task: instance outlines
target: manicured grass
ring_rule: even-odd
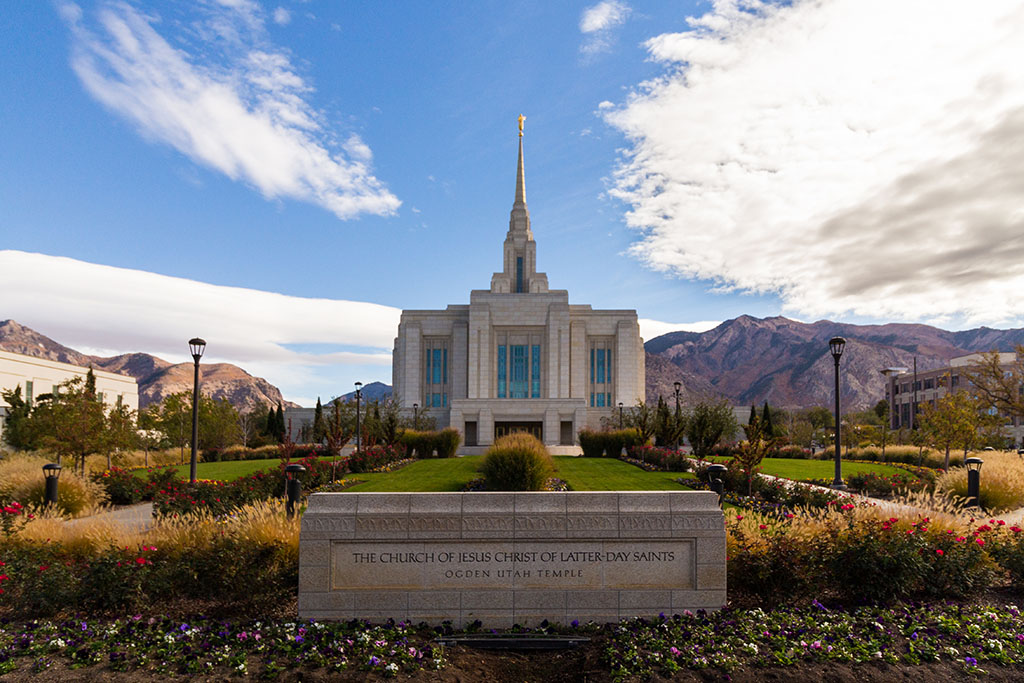
[[[470,481],[479,476],[476,471],[483,456],[473,457],[419,460],[393,472],[349,474],[345,478],[360,480],[364,482],[348,489],[354,492],[432,492],[459,491]]]
[[[830,460],[808,460],[777,458],[766,458],[761,462],[760,469],[763,474],[797,480],[830,478],[834,477],[834,462]],[[883,475],[907,474],[907,471],[890,465],[874,463],[856,463],[843,461],[842,466],[843,477],[864,472],[871,472]],[[729,458],[714,458],[719,462],[727,462]]]
[[[686,488],[673,480],[682,477],[691,478],[693,474],[676,472],[650,472],[616,459],[608,458],[588,458],[557,455],[554,459],[557,470],[556,476],[566,481],[574,491],[636,490],[680,490]]]
[[[277,468],[281,460],[276,458],[273,459],[197,463],[197,479],[211,479],[223,481],[231,481],[264,470]],[[189,464],[175,466],[174,468],[182,478],[188,478],[190,469]],[[135,475],[143,477],[146,475],[146,470],[135,470]]]
[[[470,456],[461,458],[421,460],[393,472],[351,474],[345,477],[363,482],[347,490],[357,492],[398,492],[459,491],[470,481],[480,476],[477,471],[483,456]],[[649,472],[612,458],[586,458],[557,455],[554,459],[557,470],[556,476],[566,481],[573,490],[675,490],[685,488],[673,480],[679,477],[692,477],[692,474],[673,472]],[[197,467],[197,478],[230,481],[259,471],[278,467],[279,459],[200,463]],[[189,465],[174,467],[183,478],[188,478]],[[145,475],[145,470],[135,472],[140,476]]]

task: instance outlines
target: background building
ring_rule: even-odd
[[[402,313],[393,355],[393,395],[410,416],[415,405],[436,419],[438,427],[452,426],[462,432],[465,453],[482,452],[494,439],[512,431],[532,431],[556,452],[576,452],[576,435],[581,428],[599,426],[601,416],[610,416],[619,405],[632,406],[644,399],[645,356],[635,310],[594,310],[588,305],[570,305],[567,290],[549,290],[547,274],[537,272],[536,247],[526,201],[521,127],[515,196],[503,249],[502,271],[493,274],[489,290],[471,290],[469,305],[450,305],[444,310],[407,310]]]
[[[949,365],[941,368],[916,372],[916,378],[913,373],[892,374],[887,377],[885,397],[890,407],[890,429],[911,428],[917,426],[917,415],[926,403],[934,406],[938,400],[949,393],[964,390],[970,390],[970,385],[964,373],[965,369],[982,358],[982,354],[975,353],[951,359]],[[1005,434],[1017,444],[1021,444],[1024,431],[1020,416],[1005,416],[1007,422]],[[1016,360],[1016,353],[999,353],[1001,363],[1008,368]]]
[[[52,393],[56,385],[76,377],[85,377],[89,368],[0,350],[0,390],[6,391],[21,386],[22,397],[31,405],[39,395]],[[122,405],[137,411],[139,403],[138,385],[135,378],[99,370],[93,370],[97,394],[104,403],[111,407]],[[0,435],[6,419],[8,404],[0,397]]]

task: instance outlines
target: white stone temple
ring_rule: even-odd
[[[588,305],[570,304],[567,290],[549,290],[547,274],[537,272],[537,251],[526,200],[521,116],[515,196],[503,249],[503,270],[492,275],[490,289],[470,291],[470,304],[452,304],[444,310],[403,310],[393,352],[393,388],[405,414],[431,415],[439,427],[452,426],[463,434],[462,454],[482,453],[499,436],[515,431],[533,432],[555,453],[576,453],[576,433],[586,427],[599,428],[601,417],[615,417],[620,405],[630,408],[645,397],[645,359],[636,310],[594,310]]]

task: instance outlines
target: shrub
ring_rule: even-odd
[[[361,451],[355,452],[350,455],[347,462],[348,470],[353,473],[371,472],[403,459],[406,457],[405,447],[399,443],[391,446],[383,445],[372,446]]]
[[[272,459],[281,457],[281,446],[276,444],[253,448],[240,445],[233,445],[220,449],[207,449],[202,451],[201,458],[202,462],[218,462]],[[293,455],[299,457],[305,457],[313,453],[314,449],[318,448],[318,445],[307,445],[295,445],[295,451]]]
[[[45,479],[42,472],[42,465],[46,464],[47,460],[37,456],[17,454],[9,456],[0,461],[0,500],[15,500],[26,506],[42,506],[45,496]],[[107,502],[107,497],[103,487],[65,468],[60,473],[57,506],[68,515],[77,516]]]
[[[644,446],[635,446],[629,449],[629,457],[661,471],[684,472],[689,471],[694,467],[687,456],[673,449],[646,445]]]
[[[403,445],[410,455],[414,453],[417,458],[422,459],[434,457],[435,450],[438,458],[447,458],[454,457],[461,441],[461,436],[457,430],[449,427],[442,430],[432,431],[426,431],[406,430],[399,439],[399,443]]]
[[[513,433],[498,439],[486,453],[480,469],[484,477],[488,491],[537,491],[542,489],[545,483],[554,473],[554,469],[551,457],[541,441],[527,433]]]
[[[579,442],[585,457],[609,457],[618,458],[624,448],[628,450],[633,447],[641,445],[639,432],[634,429],[610,430],[600,431],[585,429],[579,432]]]
[[[791,445],[787,445],[779,448],[769,453],[767,457],[793,459],[811,459],[811,452],[799,446]]]

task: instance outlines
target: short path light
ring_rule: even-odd
[[[965,465],[967,468],[967,487],[968,505],[972,505],[980,508],[980,471],[983,464],[983,460],[976,457],[970,457],[965,460]]]
[[[716,463],[709,466],[707,470],[708,480],[711,490],[717,493],[719,497],[719,505],[721,501],[724,491],[724,484],[723,477],[728,469],[722,464]]]
[[[62,468],[60,464],[48,463],[42,467],[45,479],[45,487],[44,504],[48,506],[56,504],[58,499],[58,481]]]
[[[289,517],[293,517],[295,513],[295,507],[301,495],[301,482],[298,478],[298,475],[306,471],[305,467],[295,463],[287,465],[284,469],[286,478],[286,492],[287,498],[286,509]]]

